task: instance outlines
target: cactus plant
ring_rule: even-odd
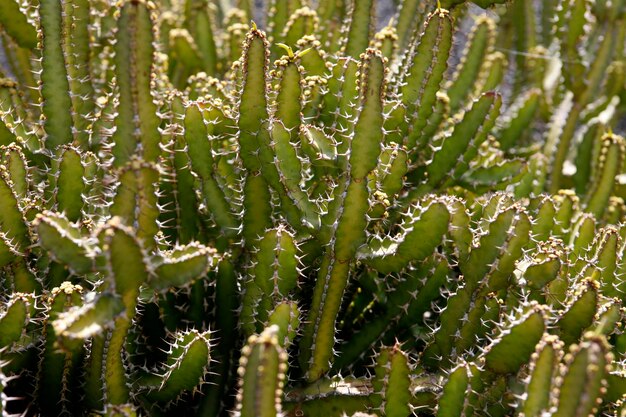
[[[0,7],[0,409],[1,415],[87,415],[312,416],[624,416],[626,411],[626,251],[625,200],[626,3],[622,0],[396,1],[397,11],[389,23],[377,21],[375,0],[267,0],[263,14],[248,0],[2,0]]]

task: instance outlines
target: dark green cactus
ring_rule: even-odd
[[[396,1],[397,12],[390,21],[377,21],[375,0],[268,0],[262,9],[249,0],[0,0],[0,415],[73,415],[326,416],[626,416],[626,337],[624,333],[626,292],[626,198],[624,157],[626,4],[624,0]]]

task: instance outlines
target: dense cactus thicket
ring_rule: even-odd
[[[252,1],[200,0],[0,0],[0,37],[3,49],[0,84],[0,409],[1,415],[205,416],[492,416],[547,417],[626,416],[626,212],[624,178],[626,99],[626,0],[399,1],[395,17],[377,31],[376,0],[271,0],[261,16]]]

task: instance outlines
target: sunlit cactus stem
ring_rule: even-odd
[[[61,2],[57,0],[44,0],[39,3],[40,29],[42,52],[41,94],[43,102],[42,112],[44,119],[44,128],[46,132],[46,144],[48,148],[53,150],[59,145],[72,142],[73,139],[71,109],[70,89],[63,46],[64,42],[62,36],[64,32],[63,11]]]
[[[150,162],[156,161],[160,153],[160,135],[158,129],[160,121],[157,115],[152,88],[154,73],[154,44],[153,3],[149,1],[119,1],[119,5],[115,49],[115,73],[118,91],[120,95],[115,124],[115,131],[112,138],[114,162],[116,166],[121,166],[130,160],[131,156],[140,153],[144,160]]]
[[[368,193],[364,178],[375,168],[384,136],[382,129],[382,97],[385,90],[384,80],[385,72],[384,59],[379,51],[368,49],[363,56],[360,68],[362,72],[360,95],[362,106],[350,146],[349,160],[350,164],[349,178],[342,179],[348,183],[343,203],[342,214],[331,242],[332,246],[325,255],[320,270],[313,297],[313,305],[301,344],[302,353],[300,357],[300,364],[308,369],[307,377],[311,382],[317,379],[330,368],[335,338],[333,328],[347,282],[349,267],[358,247],[364,240],[365,215],[367,208]]]

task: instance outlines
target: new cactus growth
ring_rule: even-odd
[[[205,416],[517,416],[521,417],[626,416],[626,301],[625,74],[626,4],[625,0],[397,1],[394,18],[380,23],[373,0],[268,0],[261,9],[248,0],[0,0],[0,415]]]

